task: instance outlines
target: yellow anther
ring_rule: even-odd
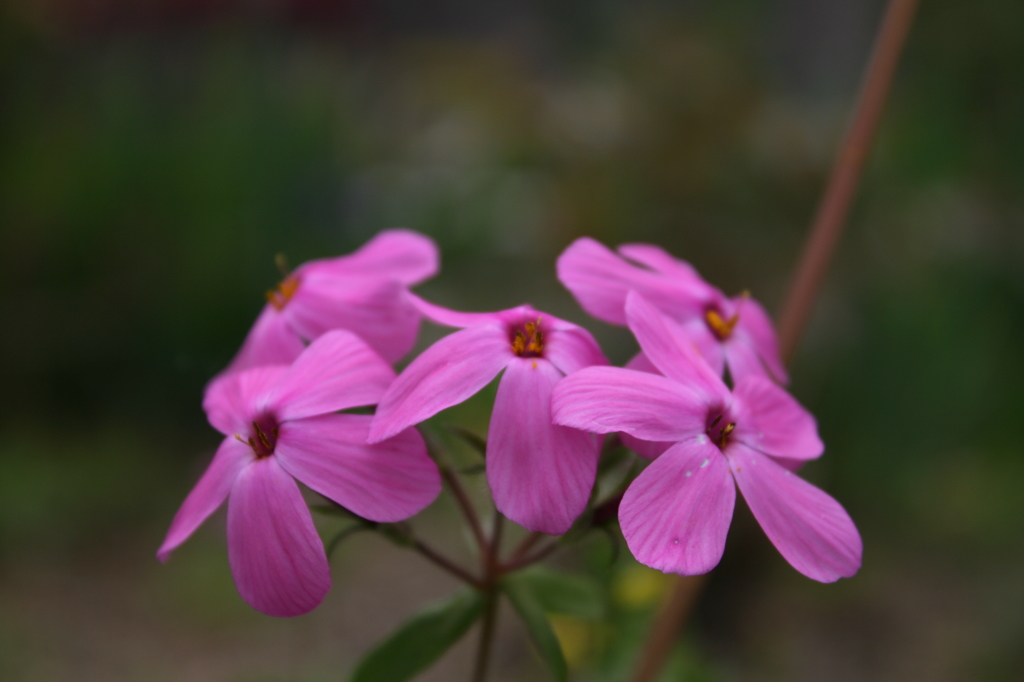
[[[525,340],[522,332],[517,330],[514,338],[512,344],[513,351],[518,355],[522,355],[526,348]]]
[[[544,340],[543,333],[539,327],[541,320],[539,317],[537,322],[528,322],[524,324],[522,330],[516,329],[512,342],[512,348],[515,353],[520,356],[530,357],[538,355],[542,353],[544,345]]]
[[[277,310],[282,310],[299,288],[300,281],[296,276],[289,275],[280,282],[275,289],[267,290],[266,295],[267,301]]]
[[[720,436],[719,443],[719,447],[725,447],[729,436],[735,428],[736,424],[733,422],[729,422],[722,430]]]
[[[716,310],[708,310],[705,314],[705,319],[708,326],[720,341],[728,339],[739,320],[739,315],[735,314],[727,320],[723,319],[721,315]]]
[[[530,353],[540,353],[543,348],[543,335],[538,326],[539,321],[538,319],[538,324],[532,323],[526,323],[526,330],[529,335],[529,342],[525,350]]]

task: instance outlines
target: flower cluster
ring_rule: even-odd
[[[408,289],[438,271],[437,249],[429,239],[408,230],[385,231],[352,255],[303,264],[267,294],[267,304],[231,364],[208,385],[203,405],[212,426],[226,436],[213,460],[176,515],[157,557],[163,560],[227,499],[230,566],[241,597],[256,609],[274,616],[298,615],[318,606],[331,585],[327,558],[296,480],[365,520],[388,523],[405,520],[430,504],[441,490],[441,478],[415,425],[471,397],[501,374],[486,440],[486,477],[498,511],[529,530],[554,535],[566,533],[587,509],[594,489],[604,434],[614,434],[651,462],[628,486],[619,505],[619,521],[627,544],[638,561],[663,571],[687,575],[705,573],[720,562],[738,486],[759,523],[783,556],[800,572],[823,583],[853,575],[860,567],[862,544],[852,521],[837,501],[792,473],[804,462],[823,454],[814,418],[779,385],[788,382],[769,315],[748,293],[731,299],[704,281],[690,265],[651,245],[623,245],[616,253],[587,237],[571,244],[558,260],[558,277],[593,317],[630,328],[642,351],[624,368],[611,367],[587,330],[526,305],[491,313],[463,313],[431,304]],[[413,347],[422,318],[457,330],[420,353],[397,377],[391,366]],[[350,410],[375,405],[374,415]]]

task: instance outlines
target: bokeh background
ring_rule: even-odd
[[[777,314],[843,128],[882,8],[878,0],[473,2],[392,0],[8,0],[0,11],[0,674],[3,680],[343,680],[365,650],[421,604],[456,588],[431,566],[371,535],[353,537],[334,555],[334,589],[312,615],[285,621],[262,617],[240,602],[228,573],[221,512],[163,567],[153,557],[167,524],[219,441],[199,409],[203,384],[230,359],[276,278],[275,253],[293,262],[350,252],[380,229],[402,225],[430,234],[443,249],[443,272],[419,291],[433,300],[474,310],[528,302],[588,326],[618,362],[634,350],[626,333],[587,318],[554,278],[553,258],[577,236],[658,243],[691,262],[729,293],[748,288]],[[792,391],[816,413],[829,452],[804,472],[848,507],[865,539],[865,564],[857,578],[826,587],[799,576],[777,555],[740,503],[724,560],[713,574],[664,679],[703,680],[1024,680],[1024,98],[1024,4],[1014,0],[924,1],[848,229],[796,361]],[[610,566],[607,542],[598,537],[553,562],[610,585],[604,618],[556,622],[576,680],[624,680],[665,580],[623,556]],[[506,608],[494,673],[498,681],[543,679],[544,671]],[[455,556],[470,556],[449,502],[440,500],[415,523]],[[458,646],[425,680],[467,678],[472,642]],[[452,416],[484,430],[488,407],[480,400]]]

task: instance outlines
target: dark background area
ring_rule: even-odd
[[[402,225],[431,235],[443,249],[443,273],[418,289],[428,299],[469,309],[496,309],[526,302],[588,326],[618,363],[633,352],[628,333],[588,319],[554,277],[554,257],[577,236],[657,243],[689,261],[730,294],[748,288],[776,315],[851,107],[882,4],[857,0],[561,2],[195,0],[10,0],[0,12],[0,678],[6,680],[342,680],[362,653],[419,605],[454,588],[435,569],[373,537],[354,538],[335,555],[333,592],[314,614],[285,622],[261,616],[244,605],[231,584],[219,514],[163,567],[153,557],[172,516],[219,441],[200,410],[201,388],[233,355],[277,276],[273,256],[283,251],[292,263],[352,251],[380,229]],[[1024,465],[1020,440],[1024,398],[1024,4],[1013,0],[923,1],[849,227],[794,366],[792,392],[817,415],[828,453],[803,473],[846,505],[864,535],[864,567],[854,579],[823,587],[792,571],[739,504],[726,555],[711,579],[666,679],[733,680],[1020,680],[1024,674]],[[664,580],[625,557],[608,569],[606,549],[596,540],[559,561],[610,581],[613,616],[599,622],[556,621],[577,680],[623,680]],[[541,673],[516,622],[505,611],[495,680],[536,680]],[[448,502],[440,501],[419,522],[455,553],[467,553]],[[470,652],[462,644],[428,679],[465,678]],[[477,429],[486,427],[487,404],[481,400],[459,413]]]

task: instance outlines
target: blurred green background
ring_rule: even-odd
[[[0,402],[0,680],[341,680],[361,654],[420,604],[454,589],[450,579],[375,537],[354,537],[335,556],[334,589],[319,611],[287,622],[263,617],[244,605],[232,587],[218,514],[163,567],[153,557],[174,512],[219,442],[199,408],[203,384],[231,358],[277,277],[275,253],[297,262],[351,251],[380,229],[401,225],[428,233],[443,250],[443,271],[419,291],[437,302],[479,310],[527,302],[590,327],[616,362],[633,353],[628,334],[587,318],[554,278],[553,258],[577,236],[661,243],[731,294],[747,288],[777,313],[848,114],[883,4],[853,0],[560,2],[241,0],[10,0],[0,10]],[[823,587],[792,571],[739,504],[726,555],[705,591],[665,679],[728,680],[1024,680],[1024,357],[1024,5],[1017,0],[923,1],[853,216],[794,367],[793,393],[816,414],[829,452],[804,473],[846,505],[865,538],[865,564],[857,578]],[[559,562],[611,583],[611,614],[596,622],[557,622],[576,680],[623,680],[664,580],[625,557],[608,569],[606,547],[597,539]],[[494,678],[500,681],[539,679],[543,672],[506,609]],[[418,523],[454,554],[468,555],[448,501],[441,500]],[[470,655],[465,642],[424,680],[465,679]],[[477,429],[486,425],[486,403],[462,412]]]

